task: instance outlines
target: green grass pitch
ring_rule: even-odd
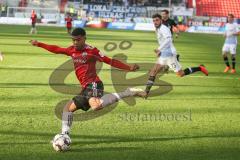
[[[54,55],[40,48],[34,47],[27,42],[31,39],[36,39],[40,41],[65,47],[71,44],[71,40],[66,33],[65,28],[49,27],[38,27],[38,35],[29,35],[30,26],[18,26],[0,25],[0,49],[4,55],[4,59],[0,64],[0,160],[8,159],[15,160],[27,159],[32,160],[77,159],[104,160],[109,159],[120,160],[125,159],[150,160],[237,160],[240,156],[240,72],[239,63],[237,63],[237,71],[235,75],[223,73],[224,66],[221,55],[221,50],[224,40],[221,35],[194,34],[182,33],[180,37],[175,40],[175,45],[181,57],[182,68],[204,64],[210,72],[208,78],[200,73],[182,78],[176,77],[173,72],[160,77],[161,80],[172,84],[173,88],[169,93],[152,96],[147,100],[137,98],[136,105],[130,106],[122,100],[115,109],[109,107],[111,111],[96,118],[91,118],[95,114],[103,113],[109,110],[101,111],[90,116],[90,120],[74,122],[71,132],[72,145],[70,151],[63,153],[56,153],[49,142],[61,130],[61,121],[55,114],[55,106],[63,100],[71,99],[73,95],[65,94],[54,91],[49,85],[49,78],[54,70],[70,58],[63,55]],[[87,29],[87,43],[97,47],[110,57],[121,53],[127,56],[129,63],[153,63],[157,60],[152,50],[158,46],[154,32],[126,31],[121,31],[97,29]],[[137,72],[127,74],[127,81],[115,84],[111,79],[111,71],[109,66],[105,64],[99,74],[105,85],[105,92],[115,92],[114,84],[126,89],[128,80],[142,76],[148,72],[147,68],[141,69]],[[113,42],[119,45],[122,40],[132,41],[132,47],[127,50],[121,50],[118,46],[115,51],[108,52],[104,51],[104,45],[109,42]],[[73,72],[65,79],[65,83],[78,87],[78,82]],[[149,118],[149,116],[164,115],[162,119]],[[143,79],[139,87],[144,88],[144,82],[148,79]],[[75,114],[84,116],[81,110]],[[182,116],[180,121],[176,116]],[[237,55],[237,62],[240,57]],[[156,85],[153,89],[160,86]]]

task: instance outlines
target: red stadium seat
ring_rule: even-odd
[[[196,0],[196,12],[197,16],[211,16],[224,17],[231,13],[235,15],[235,17],[240,18],[240,0]],[[192,0],[188,1],[190,2]],[[192,5],[191,3],[190,7]]]

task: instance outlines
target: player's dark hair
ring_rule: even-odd
[[[157,14],[152,15],[152,18],[157,18],[162,19],[162,16],[160,14],[156,13]]]
[[[86,31],[82,28],[76,28],[72,31],[71,35],[74,36],[86,36]]]
[[[234,15],[230,13],[230,14],[227,15],[230,16],[232,18],[234,18]]]
[[[169,11],[165,9],[160,12],[166,12],[164,13],[169,14]]]

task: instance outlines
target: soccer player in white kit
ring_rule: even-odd
[[[152,16],[154,25],[156,29],[156,32],[159,45],[158,49],[154,50],[157,56],[157,61],[153,68],[152,68],[150,72],[148,81],[147,82],[145,91],[146,95],[143,95],[143,97],[147,97],[150,91],[150,90],[154,83],[155,77],[157,73],[161,71],[165,65],[169,66],[169,68],[173,70],[179,77],[182,77],[196,72],[199,71],[203,72],[206,76],[208,76],[208,72],[206,68],[202,65],[201,65],[197,67],[186,68],[185,70],[182,70],[182,68],[176,57],[177,53],[172,41],[172,35],[170,29],[164,25],[162,25],[162,19],[160,14],[155,14]]]
[[[231,73],[236,73],[235,65],[236,63],[236,55],[237,41],[237,37],[240,33],[239,28],[238,30],[238,26],[235,22],[234,24],[234,16],[233,14],[229,14],[228,17],[228,23],[226,24],[225,33],[224,35],[226,39],[222,49],[223,58],[226,65],[226,67],[224,71],[224,73],[227,73],[231,68],[228,59],[228,53],[232,54],[231,55],[232,61],[232,68]]]

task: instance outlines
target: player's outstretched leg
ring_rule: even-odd
[[[236,73],[235,65],[236,63],[236,59],[235,55],[232,55],[232,68],[231,73]]]
[[[127,88],[126,90],[122,92],[116,93],[107,94],[100,98],[94,97],[90,98],[89,100],[89,104],[92,110],[98,110],[108,106],[115,103],[124,98],[127,97],[137,96],[142,97],[142,94],[146,94],[145,93],[142,89],[136,88]]]
[[[122,99],[126,97],[137,96],[141,97],[141,95],[145,93],[142,89],[134,88],[128,88],[123,92],[117,93],[107,94],[100,98],[96,97],[91,97],[88,102],[92,110],[98,110],[115,103]],[[73,101],[71,99],[66,105],[63,110],[62,119],[62,134],[70,134],[70,129],[72,125],[73,117],[73,111],[74,113],[77,109],[77,107]]]
[[[200,71],[206,75],[207,76],[208,76],[208,72],[206,68],[202,65],[198,66],[200,67],[193,67],[184,69],[186,70],[181,70],[177,72],[177,75],[181,77],[192,74],[196,72]]]

